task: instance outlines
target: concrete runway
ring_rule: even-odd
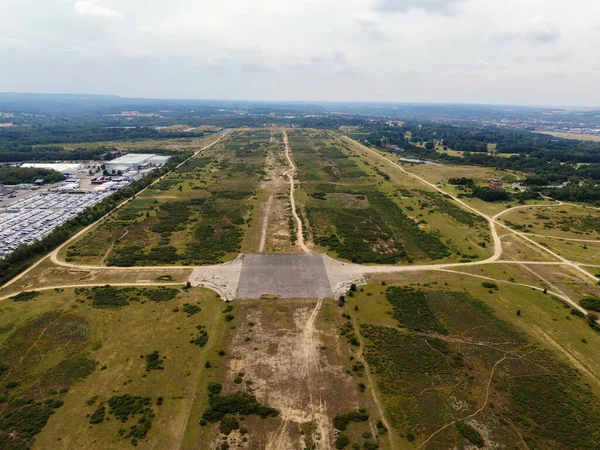
[[[245,256],[235,297],[239,299],[257,299],[264,295],[274,295],[283,298],[328,298],[333,296],[332,290],[322,254],[250,254]]]

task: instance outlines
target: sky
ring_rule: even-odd
[[[0,92],[21,92],[111,94],[132,97],[250,100],[426,102],[572,106],[600,106],[600,3],[596,0],[129,0],[0,0]]]

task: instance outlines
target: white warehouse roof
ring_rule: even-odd
[[[114,159],[106,162],[112,165],[115,164],[119,165],[124,164],[141,164],[152,158],[158,156],[154,154],[137,154],[131,153],[133,154],[128,154]]]
[[[156,165],[164,165],[170,158],[170,156],[155,155],[146,162]]]

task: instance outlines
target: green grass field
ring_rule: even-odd
[[[595,265],[600,265],[600,242],[584,242],[570,241],[558,239],[553,239],[536,236],[532,238],[537,242],[547,247],[564,258],[586,264]]]
[[[52,291],[3,302],[0,311],[2,382],[3,387],[0,426],[4,433],[0,438],[2,448],[25,449],[34,443],[33,448],[129,448],[136,439],[140,445],[167,449],[181,441],[189,423],[197,423],[199,417],[193,415],[193,404],[205,402],[207,384],[219,367],[218,345],[225,330],[225,315],[220,312],[224,304],[214,293],[201,289],[182,290],[171,288],[98,288]],[[132,402],[134,397],[149,398],[147,405],[141,408],[118,406],[123,396]],[[129,411],[126,420],[118,420],[117,415]],[[157,350],[158,361],[151,364],[152,355]],[[214,368],[207,369],[204,363],[211,360]]]
[[[180,151],[198,150],[209,144],[215,140],[215,136],[211,133],[201,137],[179,138],[169,138],[167,132],[164,139],[145,139],[126,141],[104,141],[60,144],[38,145],[33,147],[41,149],[48,146],[55,147],[61,147],[66,150],[79,148],[92,149],[110,149],[117,148],[121,150],[152,151],[166,150],[175,151]]]
[[[512,211],[503,216],[504,223],[517,230],[529,233],[536,234],[567,238],[593,240],[597,239],[600,240],[600,211],[594,208],[554,204],[557,206],[551,207],[541,207],[529,208]],[[546,241],[550,244],[550,240]]]

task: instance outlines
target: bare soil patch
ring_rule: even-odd
[[[242,425],[248,430],[247,441],[242,448],[253,449],[299,449],[310,448],[313,443],[319,448],[328,449],[334,448],[337,432],[333,426],[333,419],[336,415],[345,414],[363,407],[374,413],[375,409],[368,394],[359,391],[357,376],[346,371],[352,366],[349,357],[352,353],[345,339],[340,337],[338,328],[343,321],[337,307],[332,302],[311,300],[281,300],[273,302],[259,301],[236,302],[234,313],[236,317],[235,328],[227,353],[229,357],[227,373],[223,382],[223,391],[227,393],[242,391],[255,395],[258,401],[280,411],[277,418],[264,420],[246,417]],[[233,448],[240,448],[236,435],[232,433],[230,440]],[[214,440],[214,444],[223,442],[220,436]]]

